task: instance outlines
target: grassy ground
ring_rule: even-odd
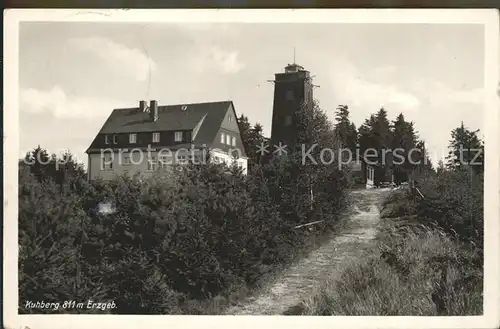
[[[312,294],[287,314],[320,315],[421,315],[482,315],[482,269],[476,250],[459,242],[456,237],[447,235],[440,229],[422,222],[413,214],[414,210],[405,190],[400,190],[393,193],[382,205],[380,230],[378,236],[378,252],[348,267],[339,280],[332,280],[324,283]]]

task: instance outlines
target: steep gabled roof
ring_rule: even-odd
[[[168,131],[193,130],[199,125],[194,142],[195,144],[200,145],[205,144],[210,145],[214,140],[223,119],[229,107],[233,105],[232,101],[221,101],[219,102],[213,102],[199,103],[158,106],[158,120],[152,121],[149,116],[149,113],[141,111],[139,108],[115,109],[108,118],[99,132],[99,134],[110,134]],[[184,111],[182,109],[183,105],[187,107]]]

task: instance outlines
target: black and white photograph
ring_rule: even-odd
[[[19,10],[6,13],[4,144],[4,311],[6,328],[64,328],[89,325],[128,328],[147,325],[177,327],[317,327],[493,328],[499,326],[499,173],[499,13],[493,10],[260,10],[177,10],[137,11]]]

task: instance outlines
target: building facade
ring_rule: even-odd
[[[247,166],[247,156],[241,139],[234,104],[230,101],[159,106],[157,101],[153,100],[148,104],[142,100],[137,108],[115,109],[108,118],[86,152],[88,156],[89,179],[101,178],[107,180],[123,175],[133,175],[137,173],[148,175],[158,171],[170,170],[176,165],[180,165],[192,162],[201,164],[206,163],[207,159],[215,163],[237,164],[246,174]]]
[[[273,116],[272,115],[271,145],[286,145],[288,150],[294,149],[297,143],[297,112],[303,110],[307,106],[313,106],[313,87],[310,72],[306,70],[301,66],[294,63],[286,66],[283,73],[279,73],[275,74],[274,87]]]

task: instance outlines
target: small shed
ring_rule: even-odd
[[[364,176],[366,184],[366,188],[371,188],[378,187],[387,183],[392,184],[394,181],[394,176],[391,169],[391,165],[386,165],[384,166],[379,163],[374,161],[370,161],[363,159]]]

